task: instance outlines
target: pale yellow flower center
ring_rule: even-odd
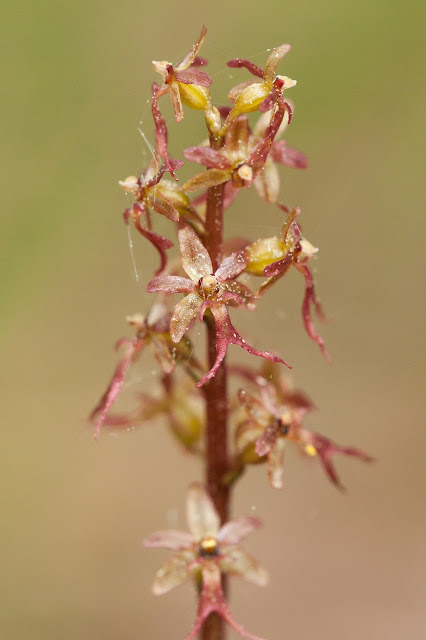
[[[200,545],[200,555],[205,556],[212,556],[217,555],[218,551],[218,544],[216,539],[212,536],[207,536],[201,540]]]
[[[217,279],[214,275],[208,275],[200,279],[199,284],[199,292],[201,296],[206,299],[210,299],[216,296],[219,292],[220,288],[219,283]]]

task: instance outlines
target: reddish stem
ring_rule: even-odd
[[[224,476],[228,470],[227,429],[227,380],[226,361],[225,359],[216,374],[205,386],[206,414],[206,482],[208,490],[223,523],[228,520],[229,512],[229,487],[223,483]],[[223,242],[223,195],[224,185],[219,185],[209,189],[207,193],[206,226],[206,246],[212,261],[214,272],[222,262]],[[206,620],[200,635],[201,640],[224,640],[225,636],[224,620],[216,613],[212,613]],[[209,368],[212,368],[216,358],[216,333],[214,319],[209,317],[207,322],[208,360]]]

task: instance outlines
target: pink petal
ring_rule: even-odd
[[[194,283],[189,279],[177,276],[169,275],[162,276],[158,276],[152,279],[148,284],[146,289],[148,293],[160,292],[160,291],[168,293],[185,293],[193,291],[194,287]]]
[[[170,323],[170,336],[174,343],[179,343],[183,336],[190,328],[198,316],[202,301],[198,294],[190,293],[175,306]]]
[[[268,575],[266,571],[260,567],[257,561],[250,555],[242,549],[238,547],[231,547],[226,549],[219,561],[220,567],[224,573],[228,573],[242,578],[259,586],[266,586],[268,579]]]
[[[207,250],[196,233],[189,225],[181,224],[178,233],[178,237],[180,246],[182,266],[193,282],[198,283],[198,280],[204,276],[211,275],[213,270],[211,260]]]
[[[158,531],[144,540],[144,546],[147,548],[154,548],[158,547],[175,550],[189,549],[194,543],[194,538],[190,533],[173,530],[168,530],[166,531]]]
[[[121,346],[125,347],[124,355],[118,364],[115,370],[111,380],[105,392],[96,406],[93,410],[89,417],[91,421],[96,420],[96,427],[94,437],[96,439],[105,420],[108,412],[114,403],[122,389],[127,371],[139,352],[145,344],[140,339],[136,338],[132,340],[126,339],[121,340],[117,343],[117,347]]]
[[[305,278],[305,294],[302,305],[302,315],[305,329],[310,338],[316,342],[327,361],[331,364],[331,359],[325,347],[325,343],[323,339],[316,331],[312,320],[311,307],[313,305],[320,319],[324,320],[324,315],[319,301],[316,296],[314,286],[312,274],[309,268],[303,263],[294,262],[294,264],[298,271],[300,271]]]
[[[220,151],[212,149],[209,147],[190,147],[184,150],[184,156],[187,160],[201,164],[209,168],[228,169],[232,166],[229,161]]]
[[[191,551],[182,550],[174,555],[158,570],[153,586],[153,593],[156,595],[162,595],[179,586],[189,580],[192,576],[194,572],[191,570],[190,566],[194,559],[194,553]]]
[[[225,282],[239,275],[245,268],[248,262],[248,255],[245,249],[233,253],[229,256],[225,258],[217,270],[214,274],[220,282]]]
[[[207,31],[206,27],[203,25],[200,35],[198,39],[191,48],[184,58],[176,65],[175,69],[180,70],[185,69],[195,62],[198,53],[205,38]]]
[[[264,431],[262,435],[257,441],[255,446],[255,450],[258,456],[262,457],[268,454],[271,450],[279,437],[279,424],[277,420],[274,420],[272,423],[268,424]]]
[[[282,482],[284,458],[286,442],[284,438],[278,438],[275,443],[270,452],[267,459],[267,470],[269,481],[272,487],[278,489],[282,489]]]
[[[223,544],[228,545],[235,545],[248,536],[253,531],[262,526],[262,521],[255,517],[245,516],[227,522],[220,530],[218,534],[218,541]]]
[[[175,77],[176,81],[181,83],[191,85],[189,84],[207,87],[211,85],[212,81],[211,77],[206,73],[195,67],[185,70],[175,71]]]
[[[248,160],[248,164],[253,167],[253,170],[256,176],[264,165],[272,145],[274,138],[277,133],[283,119],[287,104],[281,99],[276,102],[276,108],[272,115],[269,126],[265,130],[265,134],[262,140],[259,142],[251,153]]]
[[[271,156],[274,161],[288,167],[303,169],[308,168],[308,161],[306,156],[301,152],[295,149],[288,147],[285,141],[278,141],[273,144],[271,151]]]
[[[204,485],[197,483],[192,483],[189,488],[187,499],[187,520],[190,531],[194,539],[198,541],[205,537],[211,536],[216,538],[220,525],[220,518],[208,493]]]
[[[210,371],[205,374],[195,386],[200,387],[213,377],[214,377],[222,362],[226,354],[228,344],[236,344],[252,354],[261,357],[271,360],[275,362],[280,362],[289,368],[291,368],[285,361],[270,352],[260,351],[250,346],[246,342],[237,332],[231,322],[225,305],[211,305],[211,310],[215,319],[216,327],[216,360]]]
[[[252,74],[260,78],[264,79],[264,73],[262,69],[247,59],[241,58],[237,58],[231,60],[226,63],[228,67],[233,68],[245,68]]]
[[[168,135],[166,122],[159,109],[157,102],[157,95],[159,88],[155,81],[152,85],[152,112],[155,128],[156,144],[158,152],[165,162],[171,174],[176,181],[177,179],[175,175],[173,167],[169,160],[167,148],[167,139]]]

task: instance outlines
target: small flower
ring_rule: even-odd
[[[268,123],[263,126],[262,133],[258,130],[256,136],[251,133],[247,117],[242,116],[233,121],[226,131],[223,147],[219,150],[201,146],[187,148],[184,153],[186,159],[202,164],[207,167],[207,170],[190,178],[183,186],[183,190],[190,192],[231,181],[232,187],[236,188],[247,187],[261,175],[270,152],[273,147],[273,141],[283,121],[286,114],[290,114],[290,106],[280,97],[274,107],[272,114],[268,114]]]
[[[207,31],[204,25],[203,27],[200,36],[186,56],[175,66],[166,61],[153,61],[154,69],[162,76],[164,84],[155,92],[155,100],[166,93],[170,93],[174,109],[176,122],[181,122],[183,115],[182,102],[193,109],[200,110],[207,110],[210,106],[209,87],[212,81],[209,75],[197,68],[207,62],[197,56],[199,50],[205,38]]]
[[[302,237],[301,230],[295,219],[301,212],[297,206],[288,216],[282,230],[281,237],[274,237],[261,239],[246,247],[249,258],[246,271],[254,275],[264,275],[268,278],[260,286],[256,294],[259,298],[277,281],[285,274],[292,265],[305,277],[305,293],[302,304],[302,316],[305,329],[309,337],[316,342],[327,361],[331,363],[331,359],[327,351],[323,338],[317,333],[313,322],[311,310],[313,306],[320,320],[325,321],[325,316],[315,290],[313,276],[307,262],[319,251],[309,241]]]
[[[171,374],[162,375],[161,386],[156,388],[154,392],[150,393],[142,392],[138,394],[138,406],[128,414],[107,414],[102,427],[115,432],[129,430],[151,422],[156,418],[164,416],[172,434],[188,453],[197,454],[203,454],[203,449],[201,439],[203,435],[205,422],[205,409],[202,396],[194,387],[192,377],[176,377],[176,370]],[[194,369],[199,369],[200,365],[189,351],[188,356],[188,362],[185,368],[189,371],[189,362]]]
[[[139,313],[127,317],[127,322],[136,329],[136,335],[132,338],[122,338],[116,344],[116,349],[123,349],[124,354],[115,369],[109,385],[89,417],[90,421],[95,422],[96,427],[94,436],[96,439],[105,421],[108,413],[123,388],[126,375],[131,365],[137,361],[141,352],[147,344],[151,344],[156,358],[165,374],[170,374],[174,369],[176,360],[182,359],[186,361],[192,349],[182,340],[176,347],[171,341],[168,333],[170,314],[163,302],[159,300],[151,309],[147,317]]]
[[[232,68],[240,68],[245,67],[250,73],[258,78],[257,80],[249,80],[233,88],[229,94],[229,98],[234,104],[225,122],[224,129],[241,114],[253,112],[258,109],[263,112],[269,110],[279,96],[282,96],[283,91],[296,85],[296,81],[291,79],[286,76],[278,76],[274,79],[275,72],[279,62],[291,49],[290,44],[283,44],[272,51],[267,60],[264,71],[258,67],[258,66],[246,59],[238,58],[230,61],[226,64]]]
[[[193,578],[202,582],[197,615],[193,628],[184,640],[192,640],[199,632],[208,616],[215,611],[235,630],[244,637],[254,640],[262,640],[243,629],[233,618],[223,592],[221,584],[221,575],[228,573],[242,578],[260,586],[266,586],[268,578],[266,573],[251,556],[237,546],[247,535],[261,526],[260,520],[253,517],[242,517],[228,522],[220,528],[220,519],[211,499],[203,485],[194,482],[189,488],[187,500],[187,518],[189,533],[172,530],[156,532],[143,542],[147,548],[161,547],[177,551],[157,573],[153,586],[153,594],[161,595]]]
[[[302,420],[307,412],[311,411],[313,406],[309,399],[299,392],[292,391],[286,382],[275,375],[272,383],[260,376],[254,378],[260,394],[255,396],[241,389],[238,394],[240,402],[250,416],[248,421],[241,424],[237,433],[237,447],[243,460],[252,454],[253,443],[255,453],[258,457],[257,462],[266,456],[267,460],[269,482],[275,488],[282,488],[282,481],[285,446],[287,440],[295,442],[304,454],[311,456],[317,456],[328,477],[337,488],[344,490],[332,461],[332,455],[340,454],[356,457],[369,463],[374,459],[360,449],[338,445],[320,434],[315,433],[302,426]]]
[[[249,289],[235,279],[244,269],[248,259],[244,250],[236,252],[225,258],[214,274],[210,257],[206,249],[192,228],[187,225],[181,225],[178,234],[183,268],[190,279],[172,275],[158,276],[149,282],[147,288],[147,292],[187,293],[186,297],[178,303],[174,309],[170,323],[170,336],[174,342],[179,342],[198,317],[201,321],[209,308],[215,320],[216,330],[216,360],[211,370],[204,375],[196,386],[200,387],[215,375],[224,358],[229,344],[236,344],[252,354],[286,364],[282,359],[269,352],[259,351],[250,346],[238,333],[231,323],[226,305],[243,306],[253,310],[253,297]]]

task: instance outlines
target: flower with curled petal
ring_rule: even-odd
[[[290,51],[291,47],[289,44],[283,44],[273,50],[270,54],[266,62],[264,70],[248,60],[243,58],[239,58],[228,61],[227,65],[232,68],[245,68],[253,75],[257,78],[242,83],[233,88],[228,95],[229,99],[235,104],[226,119],[224,127],[225,128],[240,115],[258,110],[262,112],[268,111],[276,101],[279,96],[282,96],[283,91],[296,85],[296,81],[291,79],[286,76],[278,76],[274,77],[278,64],[285,55]]]
[[[224,358],[229,344],[236,344],[252,354],[277,362],[286,363],[280,358],[271,353],[254,349],[241,337],[231,323],[226,305],[243,306],[249,309],[254,309],[253,298],[249,288],[234,279],[245,269],[247,261],[245,250],[238,251],[225,258],[214,274],[212,264],[209,254],[194,230],[187,225],[181,224],[178,234],[182,265],[189,278],[170,275],[158,276],[148,282],[147,292],[184,293],[188,294],[175,306],[170,323],[170,336],[174,342],[179,342],[198,317],[201,321],[209,308],[215,320],[216,332],[216,360],[213,366],[195,386],[200,387],[215,375]]]
[[[174,109],[176,122],[181,122],[183,115],[182,102],[193,109],[200,110],[204,110],[209,109],[210,105],[209,87],[212,81],[209,75],[198,68],[200,66],[206,64],[205,60],[197,56],[198,52],[205,38],[207,31],[204,25],[199,37],[185,57],[175,66],[166,61],[153,61],[154,69],[162,76],[164,84],[155,91],[155,100],[166,93],[170,93]]]
[[[302,427],[302,419],[308,411],[312,410],[313,406],[309,399],[301,393],[292,391],[286,382],[275,374],[272,382],[258,375],[255,379],[259,394],[253,395],[241,389],[238,394],[239,400],[249,415],[249,419],[240,425],[236,435],[237,447],[243,460],[254,454],[259,458],[250,461],[257,462],[266,456],[268,467],[268,477],[272,488],[282,488],[282,481],[285,444],[287,440],[295,442],[304,453],[310,456],[317,456],[330,481],[340,490],[344,490],[332,461],[332,455],[339,454],[355,457],[370,463],[374,459],[358,448],[342,446],[321,435]]]
[[[325,316],[315,290],[312,272],[308,266],[308,262],[319,250],[303,237],[296,219],[301,212],[300,207],[295,207],[288,216],[282,230],[281,237],[264,238],[254,242],[246,247],[249,258],[246,268],[247,272],[257,276],[265,275],[267,279],[262,283],[256,293],[258,297],[262,296],[275,282],[285,275],[289,268],[293,265],[305,278],[305,293],[302,304],[302,316],[305,329],[309,337],[316,342],[327,361],[332,362],[326,348],[323,338],[317,332],[313,323],[311,310],[313,306],[320,320],[325,321]]]
[[[290,106],[280,97],[274,106],[272,113],[268,115],[268,122],[263,127],[262,134],[258,133],[258,137],[254,138],[250,131],[248,117],[242,116],[233,121],[227,130],[224,139],[224,145],[218,150],[203,146],[187,148],[184,153],[186,159],[205,165],[207,170],[194,176],[185,182],[182,189],[189,192],[207,188],[230,181],[234,188],[248,187],[262,172],[273,144],[274,139],[284,119],[285,114],[289,114]]]
[[[235,575],[260,586],[265,586],[268,578],[266,573],[253,558],[238,546],[245,537],[261,525],[260,519],[252,517],[243,517],[232,520],[220,527],[220,519],[211,499],[203,485],[194,482],[189,488],[187,500],[187,520],[190,533],[173,530],[156,532],[144,541],[145,546],[149,548],[161,547],[176,551],[169,561],[158,571],[153,586],[153,594],[162,595],[193,578],[201,584],[197,616],[191,631],[184,640],[192,640],[200,630],[210,613],[216,612],[235,630],[241,635],[252,640],[262,640],[247,631],[234,620],[224,595],[221,584],[221,575],[227,573]]]
[[[137,313],[126,317],[127,322],[136,329],[136,335],[132,338],[121,338],[116,344],[116,349],[121,348],[124,353],[115,370],[106,390],[88,418],[95,423],[96,427],[94,437],[97,437],[109,411],[122,390],[127,373],[131,365],[137,361],[142,351],[147,344],[151,344],[156,358],[165,374],[169,374],[173,371],[176,361],[182,360],[187,363],[192,350],[189,340],[183,339],[176,345],[171,342],[169,333],[170,313],[165,303],[161,300],[155,303],[147,316]]]

